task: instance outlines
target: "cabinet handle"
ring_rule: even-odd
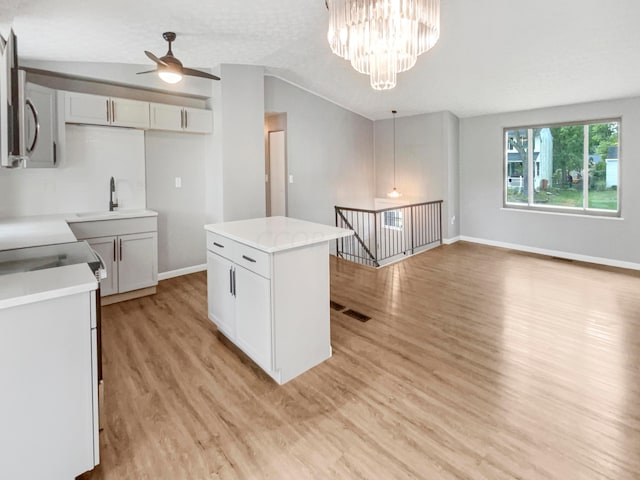
[[[122,239],[119,240],[120,254],[120,261],[122,261],[123,257],[122,240]]]
[[[233,271],[231,267],[229,270],[229,282],[230,294],[233,295]]]
[[[110,109],[109,104],[109,99],[107,99],[106,102],[106,106],[107,112],[106,110],[107,116],[107,123],[110,123],[111,121]]]
[[[220,248],[225,248],[224,245],[222,245],[216,242],[214,242],[213,245]]]
[[[234,267],[233,270],[233,296],[235,297],[237,296],[236,283],[236,271]]]
[[[31,100],[27,98],[26,100],[26,104],[30,109],[34,119],[35,129],[34,138],[32,143],[30,147],[27,147],[27,153],[30,154],[33,152],[36,147],[40,130],[40,124],[37,110]]]
[[[243,255],[242,258],[250,262],[255,263],[256,263],[256,260],[247,256]]]
[[[181,109],[181,128],[184,129],[184,111],[185,110]]]
[[[186,110],[184,110],[184,128],[187,129],[188,129],[188,111]]]
[[[115,103],[112,99],[111,101],[111,108],[112,112],[111,117],[112,122],[115,122]]]
[[[115,262],[117,260],[116,247],[116,240],[114,237],[113,244],[113,261]]]

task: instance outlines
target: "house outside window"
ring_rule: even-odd
[[[594,122],[580,122],[569,124],[508,128],[504,129],[504,207],[509,208],[534,209],[561,212],[608,216],[620,216],[620,138],[620,119],[608,119]]]

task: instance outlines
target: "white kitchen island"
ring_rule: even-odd
[[[330,344],[329,241],[352,235],[354,231],[285,217],[269,217],[207,225],[208,315],[222,333],[242,350],[279,384],[283,384],[330,357],[332,353]]]

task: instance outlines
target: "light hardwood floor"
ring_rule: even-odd
[[[283,386],[278,386],[217,333],[206,314],[206,274],[200,273],[161,282],[157,295],[104,307],[103,317],[106,426],[101,436],[102,465],[82,479],[560,479],[640,479],[640,275],[619,270],[599,268],[462,242],[441,247],[377,271],[331,258],[331,299],[373,317],[366,324],[332,310],[331,315],[333,358]]]

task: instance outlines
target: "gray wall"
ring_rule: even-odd
[[[319,97],[274,77],[266,77],[264,81],[265,89],[265,111],[273,113],[287,113],[287,169],[294,179],[293,183],[288,185],[288,216],[331,225],[335,222],[333,206],[337,205],[366,208],[373,208],[374,186],[372,121],[342,108]]]
[[[461,120],[460,205],[461,232],[462,236],[535,248],[639,264],[640,260],[640,187],[640,136],[636,135],[640,128],[640,98],[627,99],[469,118]],[[589,120],[622,116],[621,134],[621,195],[622,219],[617,219],[503,209],[503,131],[505,127]]]
[[[444,124],[443,132],[447,163],[447,195],[443,209],[443,221],[446,225],[445,230],[446,234],[444,238],[453,239],[460,235],[459,208],[459,166],[460,162],[459,147],[459,118],[449,112],[444,112],[443,116]]]
[[[147,201],[147,208],[158,211],[158,269],[160,273],[206,263],[206,247],[204,226],[206,217],[205,206],[205,158],[206,136],[201,135],[165,132],[147,131],[145,135]],[[181,177],[182,188],[175,188],[175,177]]]
[[[264,142],[264,67],[237,65],[221,65],[221,73],[219,109],[216,128],[220,129],[217,136],[221,149],[217,152],[222,157],[212,161],[221,161],[223,182],[222,203],[224,221],[264,217],[266,212],[264,170],[265,161]]]
[[[439,113],[402,117],[400,112],[396,120],[396,188],[402,195],[402,203],[406,204],[426,201],[443,200],[443,238],[451,238],[458,235],[457,222],[452,226],[450,221],[453,216],[458,216],[457,166],[458,162],[458,119],[448,111]],[[393,187],[393,118],[374,122],[375,149],[376,197],[385,197]]]

